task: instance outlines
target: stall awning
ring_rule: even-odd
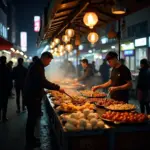
[[[9,49],[13,47],[13,44],[1,37],[0,38],[0,50],[11,50]]]
[[[149,6],[150,5],[149,0],[120,0],[125,8],[127,8],[127,11],[125,15],[116,15],[112,14],[111,10],[115,3],[114,2],[116,1],[112,0],[63,0],[56,0],[59,2],[55,3],[55,0],[51,0],[51,7],[49,8],[48,15],[48,23],[46,27],[45,28],[45,33],[43,38],[44,40],[49,39],[53,39],[53,38],[63,34],[65,32],[63,32],[68,26],[72,25],[74,30],[79,34],[81,35],[89,33],[89,28],[83,24],[83,17],[85,13],[89,10],[94,10],[98,16],[99,21],[95,27],[96,28],[101,28],[105,26],[109,23],[115,21],[141,9]]]

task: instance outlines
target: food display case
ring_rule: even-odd
[[[150,131],[149,116],[141,113],[137,113],[134,105],[130,104],[126,104],[121,101],[117,101],[110,99],[104,97],[104,93],[98,93],[93,95],[96,97],[89,98],[85,95],[91,95],[90,91],[72,91],[68,92],[73,98],[73,100],[66,97],[67,96],[55,91],[51,91],[45,98],[46,109],[49,122],[49,126],[53,131],[58,146],[60,150],[100,150],[98,149],[105,150],[145,150],[149,149]]]

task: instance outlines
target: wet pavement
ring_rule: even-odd
[[[13,98],[9,99],[8,110],[8,122],[4,123],[0,123],[0,150],[24,150],[25,144],[25,129],[27,113],[26,112],[20,113],[18,116],[16,113],[16,105],[15,100],[16,99]],[[49,136],[50,131],[49,130],[46,119],[46,115],[44,114],[40,121],[36,129],[36,136],[41,138],[41,147],[34,150],[52,150],[52,144],[49,142],[53,141],[52,137]],[[40,131],[39,129],[40,127]],[[38,132],[39,131],[41,132]]]
[[[0,124],[0,150],[24,150],[25,142],[25,131],[26,119],[27,115],[26,112],[22,113],[19,115],[16,114],[16,105],[15,100],[16,99],[13,98],[9,99],[8,110],[8,122]],[[50,150],[54,149],[55,150],[57,149],[55,143],[53,136],[50,137],[49,135],[52,135],[51,132],[48,127],[47,118],[44,111],[44,107],[42,108],[44,113],[44,114],[40,121],[39,122],[36,132],[36,136],[40,136],[41,142],[42,144],[40,150]],[[137,100],[130,100],[130,103],[132,103],[136,105],[139,111],[139,105]],[[35,149],[38,150],[40,149]],[[41,132],[38,132],[39,131]]]

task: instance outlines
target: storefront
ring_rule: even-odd
[[[1,37],[0,38],[0,56],[5,56],[7,59],[7,61],[10,61],[11,57],[11,50],[10,50],[13,46],[14,45],[5,39]]]
[[[135,45],[135,49],[136,63],[135,62],[136,66],[136,70],[137,69],[140,67],[140,60],[144,58],[148,59],[148,42],[146,37],[143,38],[135,39],[134,43]]]
[[[121,58],[125,59],[126,66],[132,71],[136,70],[135,69],[135,50],[134,43],[132,42],[129,42],[121,44]]]

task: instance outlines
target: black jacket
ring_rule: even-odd
[[[150,72],[149,68],[141,68],[139,74],[137,84],[137,89],[139,89],[143,91],[144,90],[149,90],[150,88]]]
[[[0,64],[0,95],[3,94],[8,94],[10,92],[11,82],[11,73],[8,67],[4,64]]]
[[[13,68],[13,80],[15,80],[15,87],[22,88],[24,87],[25,79],[27,74],[27,70],[28,72],[27,67],[26,69],[23,65],[19,65]]]
[[[28,71],[26,81],[25,80],[24,94],[25,102],[31,101],[33,102],[37,99],[41,99],[43,96],[44,92],[44,88],[52,90],[59,90],[60,88],[59,86],[55,84],[48,81],[45,76],[44,70],[44,66],[41,61],[40,59],[38,60],[32,65]]]
[[[79,78],[78,81],[86,81],[90,79],[90,78],[94,76],[94,73],[92,68],[89,64],[88,66],[85,70],[84,68],[84,75]]]

